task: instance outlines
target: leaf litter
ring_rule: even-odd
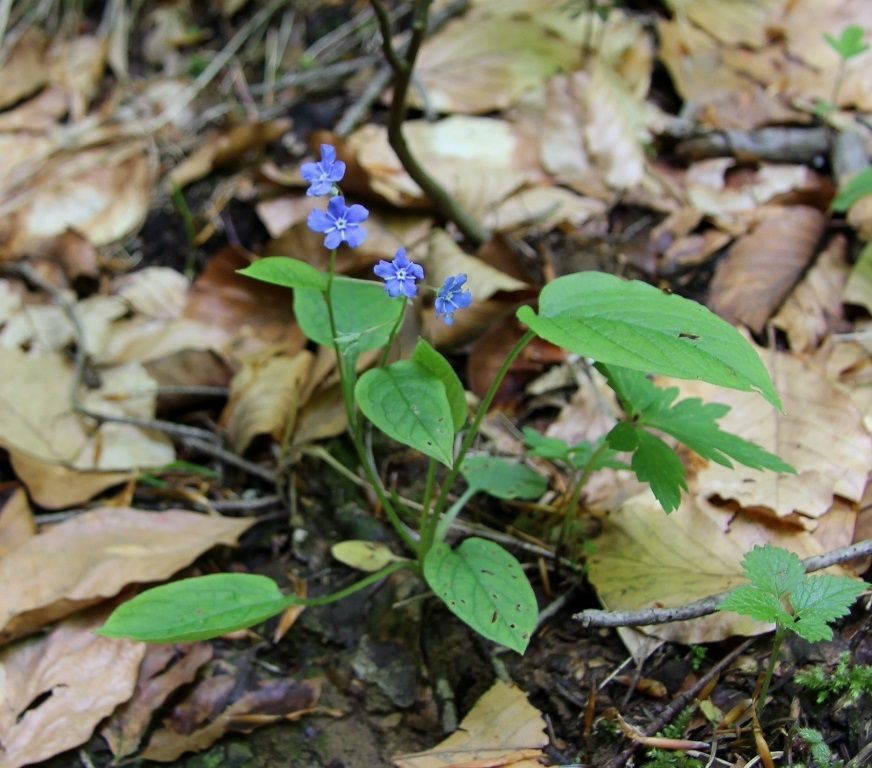
[[[234,274],[259,256],[289,253],[320,268],[324,255],[303,224],[311,205],[291,179],[302,155],[307,118],[297,127],[269,105],[305,100],[307,91],[250,88],[239,65],[230,65],[224,94],[190,90],[198,45],[215,56],[214,40],[184,3],[145,10],[150,25],[136,69],[128,64],[122,23],[107,33],[49,36],[33,25],[12,39],[0,70],[0,145],[9,161],[0,175],[0,261],[33,266],[46,282],[35,285],[13,269],[0,283],[0,355],[5,373],[0,402],[0,439],[16,479],[0,512],[0,568],[8,574],[5,640],[44,629],[48,634],[9,643],[2,652],[6,681],[2,765],[30,764],[85,743],[101,722],[113,753],[167,761],[209,746],[226,731],[314,713],[322,684],[287,677],[255,684],[222,643],[149,649],[88,634],[92,613],[130,584],[165,580],[217,544],[234,544],[253,521],[174,510],[179,498],[209,503],[255,501],[248,483],[209,479],[195,469],[163,473],[189,447],[172,436],[140,425],[160,416],[217,429],[231,454],[271,464],[287,445],[297,451],[344,429],[333,360],[307,351],[286,293]],[[413,249],[433,274],[465,272],[476,286],[474,307],[447,332],[425,304],[403,339],[423,328],[445,349],[470,350],[469,389],[482,391],[477,363],[500,358],[502,340],[517,336],[511,310],[578,253],[597,249],[599,266],[705,298],[717,312],[754,333],[786,408],[778,415],[749,395],[680,381],[681,392],[732,405],[723,427],[764,446],[797,467],[797,476],[730,470],[684,454],[691,492],[668,520],[625,472],[603,469],[594,477],[581,510],[595,536],[589,579],[608,608],[676,604],[721,591],[741,580],[741,555],[756,544],[775,543],[806,557],[868,537],[870,446],[869,250],[857,246],[868,238],[869,196],[855,201],[837,234],[829,207],[835,188],[818,156],[772,163],[733,149],[681,163],[671,152],[677,141],[716,129],[740,132],[775,125],[811,126],[815,105],[836,95],[828,130],[854,133],[869,152],[868,51],[844,67],[823,38],[854,24],[872,34],[862,2],[670,2],[650,18],[616,7],[602,17],[555,0],[480,0],[425,40],[413,97],[427,117],[405,125],[414,152],[448,189],[501,237],[471,256],[440,223],[393,153],[379,119],[350,133],[343,148],[355,187],[378,202],[366,248],[338,260],[343,274],[362,276],[402,245]],[[541,715],[518,690],[496,685],[473,706],[457,733],[433,751],[397,758],[397,765],[538,765],[547,741]],[[520,365],[507,404],[550,435],[576,439],[599,436],[616,412],[583,376],[571,375],[534,394],[530,382],[552,366],[577,364],[544,345]],[[156,267],[149,242],[130,239],[167,209],[171,182],[192,199],[194,243],[176,242],[173,269]],[[576,704],[544,670],[565,626],[550,617],[540,635],[535,668],[511,666],[551,714]],[[644,631],[686,645],[762,631],[740,616],[722,614]],[[332,539],[320,531],[289,543],[286,529],[263,545],[317,569]],[[575,640],[567,657],[580,685],[592,687],[596,658],[574,668],[580,653],[606,658],[610,651]],[[488,522],[514,536],[537,515],[510,503]],[[235,232],[238,205],[253,207],[271,242]],[[35,532],[44,510],[90,505],[107,505]],[[269,30],[287,32],[284,65],[293,68],[306,43],[289,26]],[[297,471],[291,481],[307,516],[316,502]],[[621,632],[638,661],[657,644]],[[225,100],[238,100],[248,119],[222,119]],[[246,3],[224,3],[224,19],[249,17]],[[551,746],[578,747],[559,736],[570,718],[557,717]],[[540,504],[560,520],[559,493],[549,491]],[[413,696],[420,723],[429,704],[426,684]],[[520,455],[520,441],[494,428],[487,432]],[[308,612],[285,641],[312,631]],[[169,386],[202,390],[206,395],[166,395]],[[540,525],[525,532],[534,547],[547,536]],[[548,467],[556,491],[566,484],[561,468]],[[132,508],[130,498],[157,503],[161,511]],[[217,120],[201,119],[202,107],[218,105]],[[665,90],[654,72],[657,60],[671,82]],[[530,737],[505,743],[516,724]],[[138,270],[130,246],[147,252]],[[75,406],[110,417],[94,421]],[[84,372],[77,372],[76,353],[86,354]],[[56,673],[39,666],[57,657]],[[158,481],[147,498],[145,478]]]

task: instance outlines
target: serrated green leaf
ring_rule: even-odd
[[[572,352],[603,362],[646,372],[704,381],[745,391],[756,390],[780,409],[780,401],[765,367],[754,349],[735,328],[699,304],[675,295],[668,295],[650,285],[636,281],[626,281],[609,274],[585,272],[559,278],[545,287],[541,293],[538,316],[528,305],[519,309],[516,316],[539,336]]]
[[[642,373],[617,366],[598,365],[626,409],[638,425],[652,427],[671,435],[703,457],[732,468],[732,459],[754,469],[768,469],[773,471],[795,473],[794,469],[775,455],[736,435],[722,431],[716,421],[729,413],[729,406],[716,403],[704,403],[698,398],[688,398],[672,404],[678,395],[677,387],[664,388],[656,386]]]
[[[211,575],[180,580],[145,591],[116,608],[97,634],[109,637],[125,637],[145,642],[160,643],[192,642],[218,637],[227,633],[253,626],[285,610],[294,601],[281,593],[275,582],[264,576],[251,574],[229,573]]]
[[[287,257],[269,256],[258,260],[243,269],[237,270],[239,274],[265,282],[293,289],[307,289],[322,291],[326,289],[327,281],[327,276],[309,264],[300,260]]]
[[[790,628],[808,641],[814,642],[832,639],[832,631],[828,624],[838,618],[847,614],[855,599],[869,587],[865,582],[829,574],[823,574],[816,576],[807,576],[790,592],[790,599],[796,621]]]
[[[532,499],[541,497],[547,488],[547,482],[544,477],[527,466],[516,461],[509,461],[498,457],[482,456],[470,456],[463,461],[461,471],[469,486],[501,499]]]
[[[389,298],[382,286],[374,282],[336,276],[332,289],[334,314],[337,336],[341,348],[357,353],[384,346],[403,306],[401,301]],[[333,347],[333,340],[325,295],[321,291],[309,289],[294,290],[293,305],[296,318],[302,331],[310,340],[327,347]]]
[[[583,440],[570,448],[569,464],[577,469],[581,469],[590,463],[594,453],[600,449],[601,444],[605,441],[605,436],[592,443]],[[598,454],[591,465],[589,471],[591,472],[606,468],[623,470],[631,468],[625,462],[617,459],[617,450],[610,446]]]
[[[789,627],[793,622],[793,617],[785,611],[779,599],[768,591],[761,590],[753,585],[743,585],[731,591],[719,606],[717,610],[735,612],[765,623],[779,623]]]
[[[847,61],[869,50],[869,45],[864,43],[863,40],[865,33],[864,29],[858,25],[849,25],[843,29],[839,39],[827,33],[822,34],[824,39],[843,60]]]
[[[538,613],[536,597],[519,563],[511,554],[493,542],[478,538],[466,539],[454,552],[446,543],[437,544],[426,554],[424,562],[424,577],[434,593],[443,600],[451,611],[478,633],[487,638],[523,654],[535,629]]]
[[[462,383],[448,360],[427,342],[423,339],[419,339],[411,358],[433,374],[443,383],[451,410],[454,428],[456,432],[463,428],[467,418],[467,408],[465,392]]]
[[[856,202],[862,198],[872,194],[872,165],[862,170],[851,178],[841,187],[831,205],[833,211],[841,213],[847,212]]]
[[[630,467],[641,482],[647,482],[658,501],[668,514],[679,507],[682,491],[687,491],[684,466],[671,447],[659,438],[643,429],[636,429],[637,448],[633,454]]]
[[[754,586],[773,595],[777,598],[794,591],[805,578],[805,570],[799,557],[794,553],[782,548],[767,544],[763,546],[757,546],[745,554],[742,565],[748,578]]]
[[[415,361],[405,359],[384,368],[371,369],[362,375],[355,388],[355,398],[362,412],[375,426],[394,439],[440,461],[447,466],[452,466],[454,433],[451,409],[444,386],[439,378]]]

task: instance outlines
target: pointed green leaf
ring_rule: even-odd
[[[780,402],[767,371],[756,352],[735,328],[701,305],[676,295],[669,295],[650,285],[637,281],[627,281],[605,273],[583,272],[559,278],[542,289],[538,316],[528,305],[519,309],[516,316],[539,336],[572,352],[603,362],[646,372],[704,381],[745,391],[756,390],[779,408]]]
[[[446,543],[437,544],[427,553],[424,563],[425,579],[436,595],[444,601],[450,610],[479,634],[520,653],[524,652],[535,629],[538,613],[536,597],[518,561],[498,544],[479,538],[466,539],[454,552]]]
[[[415,361],[407,360],[395,363],[387,367],[370,370],[362,375],[355,388],[355,398],[362,412],[375,426],[394,439],[440,461],[448,466],[452,466],[454,433],[451,409],[445,389],[440,379]]]
[[[685,477],[685,471],[682,462],[669,445],[659,438],[643,429],[636,429],[637,447],[632,456],[631,468],[641,482],[647,482],[658,501],[667,513],[674,511],[680,504],[681,492],[688,490]]]
[[[753,443],[738,436],[721,430],[717,421],[729,412],[729,406],[717,403],[704,403],[698,398],[690,398],[674,403],[679,391],[674,387],[664,388],[656,386],[643,373],[621,367],[598,364],[598,369],[603,372],[622,404],[637,426],[652,427],[671,435],[703,457],[732,468],[732,459],[754,469],[767,469],[778,472],[795,473],[794,469],[778,457]]]
[[[531,427],[523,427],[524,442],[530,450],[531,454],[554,461],[563,461],[568,463],[570,459],[570,447],[564,440],[546,436]]]
[[[276,583],[267,577],[253,574],[227,573],[178,580],[146,591],[119,606],[96,633],[109,637],[125,637],[145,642],[160,643],[192,642],[218,637],[227,633],[253,626],[285,610],[293,601],[281,593]]]
[[[847,212],[856,202],[862,198],[872,194],[872,165],[862,170],[852,177],[841,187],[831,205],[833,211],[841,213]]]
[[[374,282],[338,277],[334,281],[332,289],[334,316],[338,340],[342,349],[354,349],[357,353],[384,346],[403,306],[403,302],[389,298],[381,285]],[[318,290],[299,289],[294,291],[294,312],[301,329],[308,338],[323,346],[332,347],[333,343],[325,294]]]
[[[287,257],[273,256],[259,259],[243,269],[237,270],[239,274],[273,284],[292,289],[310,289],[323,292],[327,284],[327,276],[309,264],[300,260]]]
[[[527,466],[516,461],[509,461],[501,458],[488,456],[473,456],[465,459],[460,470],[471,487],[502,499],[533,499],[541,497],[547,488],[547,481],[542,475]]]
[[[433,347],[423,339],[419,339],[411,358],[433,374],[443,383],[452,413],[453,424],[455,431],[461,430],[467,420],[467,408],[465,392],[462,383],[450,363]]]

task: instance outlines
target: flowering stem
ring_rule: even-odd
[[[518,341],[509,353],[490,385],[465,436],[452,467],[440,487],[439,494],[434,510],[424,530],[421,531],[420,554],[421,560],[434,543],[437,525],[447,502],[448,494],[456,479],[463,461],[477,434],[481,423],[511,366],[517,357],[536,335],[533,331],[528,330]]]
[[[411,27],[412,35],[404,58],[400,57],[392,43],[390,19],[388,11],[382,0],[371,0],[371,4],[376,15],[382,36],[383,52],[393,72],[393,91],[388,122],[388,140],[406,171],[424,192],[444,218],[455,223],[466,238],[475,245],[480,245],[489,239],[491,233],[479,224],[423,167],[411,152],[403,133],[402,126],[407,114],[407,99],[415,62],[427,30],[427,17],[432,0],[415,0]]]
[[[370,460],[361,437],[356,417],[354,398],[354,380],[355,372],[353,366],[347,366],[338,338],[332,299],[332,290],[335,271],[336,249],[331,249],[327,281],[325,293],[333,347],[336,355],[341,387],[348,425],[348,431],[365,473],[382,506],[389,521],[403,541],[416,554],[419,546],[400,518],[384,490],[381,481]]]
[[[404,294],[401,304],[401,307],[396,320],[391,330],[378,364],[379,369],[384,367],[390,354],[391,349],[398,331],[401,326],[408,300]]]
[[[564,515],[558,539],[556,551],[556,562],[559,563],[567,540],[570,524],[575,515],[581,492],[587,483],[598,461],[608,451],[608,443],[603,439],[599,446],[594,450],[586,463],[576,477],[569,500],[564,509]]]

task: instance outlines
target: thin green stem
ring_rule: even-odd
[[[403,321],[408,300],[404,294],[401,304],[401,307],[396,320],[391,330],[378,364],[379,369],[384,367],[388,358],[396,336],[401,326]]]
[[[331,249],[327,283],[325,294],[333,346],[337,359],[337,365],[340,377],[341,388],[348,424],[348,431],[365,473],[382,506],[389,521],[408,548],[417,555],[418,544],[408,530],[387,495],[364,446],[356,416],[354,398],[354,369],[349,371],[338,338],[332,299],[332,289],[335,275],[336,249]]]
[[[774,671],[778,660],[781,646],[788,630],[780,624],[776,624],[775,634],[770,658],[760,690],[757,702],[757,710],[758,716],[762,715],[762,712],[765,705]]]
[[[324,605],[339,601],[385,578],[395,572],[404,569],[417,570],[416,562],[410,561],[401,561],[392,563],[379,571],[370,575],[339,591],[318,597],[312,598],[301,598],[292,596],[288,597],[288,605],[317,606]]]
[[[452,487],[459,473],[463,460],[473,443],[483,420],[504,379],[515,360],[536,335],[533,331],[528,330],[518,341],[509,353],[490,385],[465,436],[452,467],[440,486],[439,495],[433,513],[433,519],[438,520],[442,513],[447,502],[448,493]],[[427,540],[422,533],[422,545]],[[429,543],[432,547],[432,538]]]
[[[575,515],[581,493],[600,459],[608,450],[608,443],[603,439],[598,447],[594,450],[576,478],[567,504],[564,509],[564,515],[557,543],[556,556],[559,560],[565,547],[571,521]]]
[[[438,521],[435,533],[434,541],[439,541],[444,540],[454,521],[469,501],[479,490],[477,487],[471,486],[466,489]]]

